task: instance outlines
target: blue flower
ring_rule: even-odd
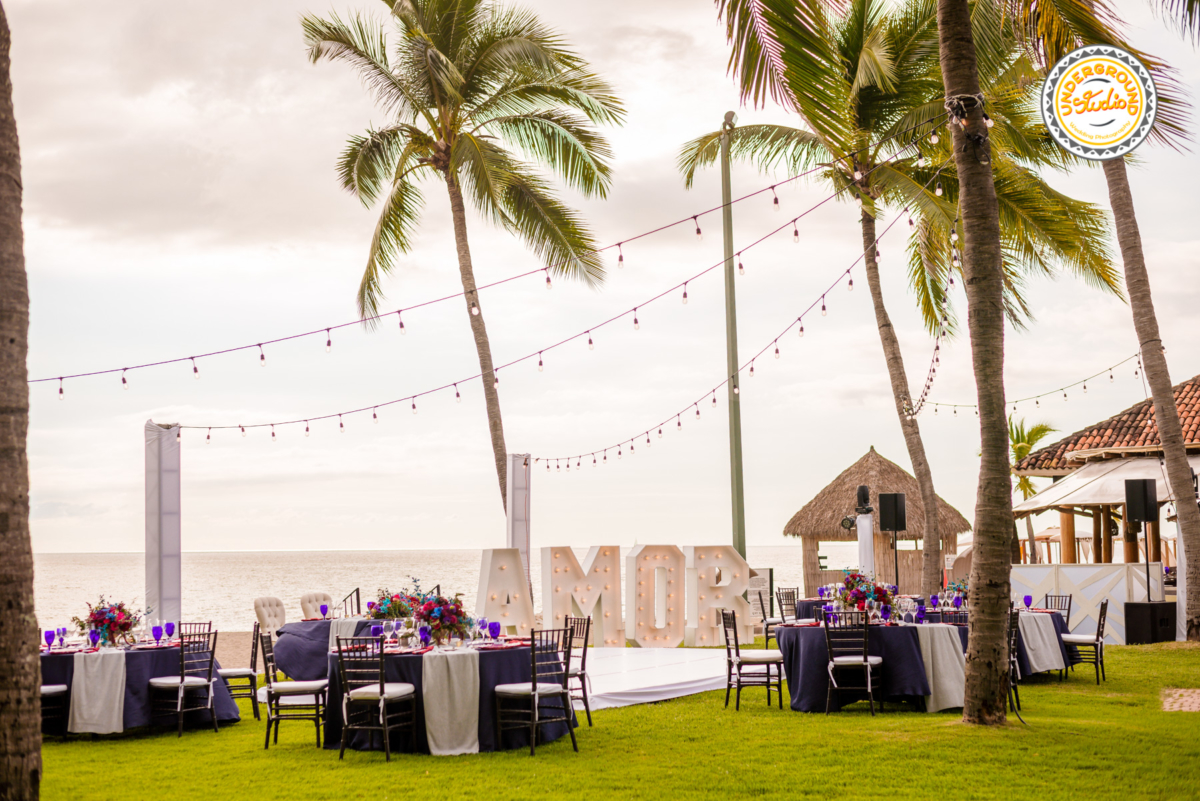
[[[432,616],[436,618],[440,618],[443,612],[443,608],[439,606],[434,609]]]

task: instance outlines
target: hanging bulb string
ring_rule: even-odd
[[[115,368],[61,375],[28,380],[30,384],[81,378],[120,373],[180,363],[245,351],[317,335],[370,322],[375,322],[397,315],[403,329],[402,314],[472,294],[477,297],[480,290],[492,288],[534,275],[544,273],[549,277],[549,270],[557,268],[543,266],[476,287],[472,290],[453,293],[390,311],[352,321],[245,345],[210,351],[188,356],[143,363],[121,368]],[[623,265],[622,245],[642,239],[724,209],[724,203],[694,214],[690,214],[675,221],[623,239],[618,242],[595,249],[595,254],[617,248]],[[776,188],[798,180],[830,166],[824,164],[731,200],[732,205],[768,192],[774,193]],[[863,152],[926,125],[931,126],[931,133],[941,118],[914,124],[856,152]],[[886,161],[892,160],[916,144],[916,136]]]
[[[672,294],[685,284],[725,264],[723,259],[689,279],[663,291],[648,300],[628,309],[582,331],[494,368],[493,379],[498,371],[541,356],[546,352],[563,346],[576,340],[587,337],[590,342],[593,331],[615,322],[631,314],[635,314],[638,308]],[[283,426],[356,414],[406,402],[414,402],[418,398],[454,388],[457,394],[457,384],[483,378],[482,372],[416,394],[342,412],[291,420],[254,424],[247,426],[238,425],[233,426],[184,425],[180,428],[226,429],[231,428],[260,428],[275,425]],[[864,249],[851,264],[848,268],[839,271],[837,279],[808,306],[782,333],[789,331],[793,326],[802,325],[802,318],[823,303],[827,295],[844,279],[849,277],[853,268],[866,257],[867,249]],[[868,248],[874,248],[877,244],[902,217],[897,216],[876,237]],[[744,249],[760,244],[771,236],[784,229],[792,223],[788,222],[773,231],[759,238]],[[751,361],[764,353],[769,348],[774,346],[779,337],[775,337],[770,344],[751,357]],[[948,158],[929,181],[932,181],[949,160]],[[739,367],[739,371],[749,368],[750,360]],[[834,195],[822,201],[819,206],[844,190],[837,190]],[[728,379],[709,392],[724,387]],[[930,184],[927,180],[924,189]]]
[[[1006,401],[1006,405],[1013,405],[1027,402],[1031,400],[1037,401],[1043,398],[1063,393],[1067,390],[1083,385],[1100,377],[1110,374],[1112,370],[1140,357],[1140,351],[1118,362],[1095,373],[1060,387],[1033,395]],[[926,405],[935,407],[976,409],[978,404],[971,404],[936,402],[928,401]]]

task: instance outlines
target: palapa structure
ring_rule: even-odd
[[[919,544],[923,541],[926,517],[917,480],[900,466],[879,455],[872,446],[868,453],[839,475],[788,521],[783,530],[784,535],[801,538],[805,581],[804,593],[809,597],[814,596],[818,586],[842,580],[841,570],[820,570],[818,559],[819,543],[825,541],[858,541],[856,528],[844,529],[841,524],[844,517],[854,515],[857,487],[864,484],[870,488],[871,506],[878,510],[878,493],[905,493],[907,531],[897,533],[900,540],[917,540],[918,550],[901,550],[899,554],[900,576],[895,576],[891,534],[875,530],[875,558],[877,578],[897,584],[903,594],[920,592],[922,551]],[[971,530],[968,520],[939,496],[939,517],[943,554],[956,554],[958,534]]]

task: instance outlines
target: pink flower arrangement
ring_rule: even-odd
[[[123,602],[117,603],[108,603],[102,595],[95,606],[88,604],[88,614],[83,618],[76,617],[71,620],[82,633],[92,629],[99,631],[102,642],[111,645],[128,636],[140,621],[140,612],[131,611]]]

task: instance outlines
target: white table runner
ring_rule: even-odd
[[[964,706],[965,672],[965,656],[956,626],[943,624],[924,624],[916,627],[922,657],[931,693],[926,702],[927,712],[935,712],[946,709]]]
[[[112,649],[102,649],[94,653],[76,653],[73,658],[73,674],[70,698],[69,732],[80,733],[110,734],[123,732],[123,712],[126,678],[125,651]]]
[[[362,618],[352,617],[334,619],[330,621],[329,638],[328,646],[331,650],[337,647],[337,637],[347,638],[355,636],[358,624]]]
[[[422,656],[422,685],[425,725],[430,753],[436,755],[453,755],[479,752],[478,723],[480,696],[479,653],[472,648],[446,652],[431,651]]]
[[[1031,671],[1035,673],[1046,671],[1065,669],[1060,642],[1051,615],[1056,613],[1021,612],[1019,619],[1020,632],[1026,651]]]

